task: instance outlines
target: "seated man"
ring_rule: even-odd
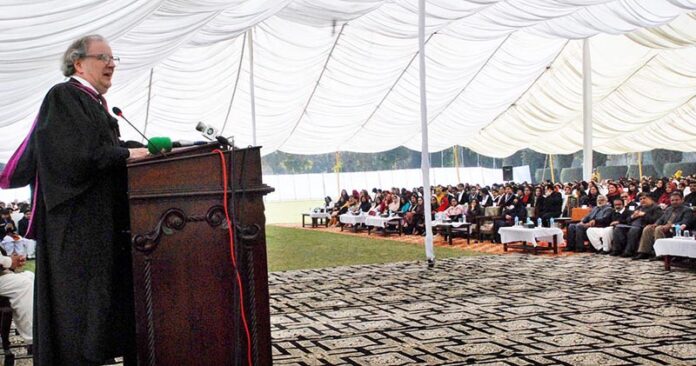
[[[653,224],[647,225],[643,230],[637,255],[632,259],[647,259],[653,256],[653,248],[655,240],[662,238],[674,236],[673,225],[685,225],[692,219],[692,213],[691,209],[683,204],[683,200],[682,193],[677,190],[670,193],[670,206],[665,209],[661,217]]]
[[[549,227],[551,217],[552,218],[556,218],[561,217],[563,200],[562,195],[554,190],[554,186],[551,184],[547,184],[545,190],[545,195],[539,211],[539,216],[542,220],[544,226]]]
[[[613,231],[616,225],[623,224],[627,226],[631,213],[624,204],[624,200],[628,200],[628,194],[624,193],[621,198],[615,199],[613,203],[614,210],[612,211],[610,223],[607,227],[592,227],[587,229],[587,237],[592,246],[597,250],[599,254],[610,254],[612,247]]]
[[[0,211],[0,238],[4,238],[8,230],[13,230],[17,227],[11,217],[11,209],[7,208],[3,208]]]
[[[691,207],[695,207],[696,205],[696,179],[689,181],[689,194],[684,197],[684,205]]]
[[[500,243],[500,236],[498,233],[499,227],[505,227],[514,225],[514,220],[516,216],[519,222],[525,222],[527,215],[527,211],[525,206],[523,205],[518,197],[514,196],[511,204],[503,208],[501,215],[503,219],[495,220],[494,225],[495,238],[496,242]]]
[[[662,213],[661,209],[655,202],[652,196],[647,192],[642,192],[639,194],[640,206],[631,215],[627,225],[617,225],[614,230],[613,237],[613,250],[611,254],[615,256],[621,255],[623,257],[633,257],[636,253],[643,228],[648,225],[652,224],[658,220]]]
[[[0,270],[0,296],[8,297],[13,311],[13,319],[20,335],[28,344],[32,344],[32,337],[34,278],[34,273],[27,271],[16,273],[12,271],[23,266],[26,261],[24,256],[15,255],[8,256],[4,250],[0,248],[0,265],[3,267]]]
[[[597,204],[579,223],[569,224],[567,232],[567,242],[565,251],[569,251],[584,252],[584,242],[588,237],[586,233],[587,229],[594,227],[604,227],[610,224],[612,210],[611,206],[607,205],[607,198],[603,195],[599,195],[597,198]]]

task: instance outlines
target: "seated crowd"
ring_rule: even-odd
[[[570,217],[574,208],[587,208],[590,212],[579,221],[568,225],[565,251],[585,252],[585,241],[589,242],[589,250],[599,253],[641,259],[654,258],[653,245],[656,239],[674,236],[676,232],[693,231],[696,227],[696,215],[692,215],[692,207],[696,209],[696,175],[677,179],[645,177],[641,180],[627,179],[568,183],[564,184],[546,182],[538,185],[509,183],[484,186],[459,183],[455,186],[434,186],[429,195],[425,195],[422,187],[410,190],[395,188],[384,190],[373,188],[371,192],[353,190],[351,194],[344,190],[333,206],[330,197],[326,197],[326,204],[331,208],[331,225],[340,225],[340,214],[358,214],[402,217],[405,234],[425,235],[424,199],[430,199],[433,220],[462,221],[479,224],[482,219],[492,221],[495,240],[499,240],[498,229],[518,222],[541,221],[542,225],[548,227],[555,218]],[[486,207],[499,207],[494,216],[484,216]]]

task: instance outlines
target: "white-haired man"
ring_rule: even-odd
[[[37,239],[34,326],[34,365],[100,365],[117,356],[124,356],[124,364],[135,364],[133,304],[126,165],[126,159],[146,156],[147,150],[143,148],[130,149],[120,140],[117,121],[109,113],[103,95],[109,90],[117,62],[107,41],[102,36],[92,35],[75,40],[64,53],[62,71],[69,80],[52,87],[45,97],[30,133],[12,157],[0,177],[0,187],[20,187],[33,183],[35,195],[32,205],[34,210],[27,236]]]

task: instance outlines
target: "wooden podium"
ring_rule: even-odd
[[[170,153],[131,163],[128,167],[134,290],[139,365],[247,365],[247,336],[242,322],[239,287],[232,262],[228,227],[224,208],[223,168],[228,174],[228,204],[235,231],[234,249],[243,290],[244,307],[250,335],[252,360],[255,365],[268,365],[272,364],[264,209],[262,197],[274,190],[262,183],[260,148],[230,149],[212,143],[206,145],[179,149]],[[217,148],[224,152],[225,166],[221,161]]]

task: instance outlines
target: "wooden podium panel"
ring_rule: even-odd
[[[130,210],[138,352],[139,365],[247,365],[247,336],[241,320],[240,295],[231,256],[228,229],[223,202],[223,168],[228,174],[228,202],[235,226],[235,252],[242,283],[245,312],[251,336],[252,359],[255,366],[272,364],[263,196],[274,190],[261,182],[261,167],[260,148],[223,150],[226,163],[223,167],[219,154],[212,151],[221,147],[215,143],[201,146],[181,149],[167,154],[132,163],[128,166]]]

